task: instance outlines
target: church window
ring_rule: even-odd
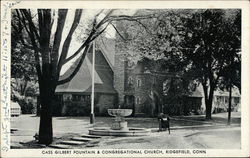
[[[133,79],[131,75],[128,79],[128,84],[133,84]]]
[[[136,100],[136,104],[140,104],[140,97],[137,97]]]
[[[137,87],[140,87],[141,85],[142,84],[140,79],[138,79],[137,82]]]
[[[67,101],[72,99],[72,95],[70,94],[63,94],[63,100],[66,100]]]
[[[82,96],[80,95],[73,95],[73,101],[81,101],[82,100]]]
[[[132,68],[134,64],[133,63],[132,61],[128,61],[128,67],[131,68]]]

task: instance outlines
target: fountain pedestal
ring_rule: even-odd
[[[114,130],[128,131],[129,130],[127,126],[127,123],[124,118],[126,116],[128,116],[132,114],[132,109],[108,109],[108,114],[111,116],[115,116],[115,120],[111,125],[111,129]]]
[[[111,124],[111,129],[114,130],[120,130],[125,131],[129,130],[127,126],[127,122],[125,121],[123,122],[115,122]]]
[[[116,121],[111,124],[111,129],[113,130],[117,130],[128,131],[129,130],[127,126],[127,120],[126,122],[123,118],[119,117],[116,117],[115,120]]]
[[[125,120],[124,117],[132,114],[132,109],[108,109],[108,114],[115,117],[114,122],[112,123],[110,128],[108,127],[96,127],[89,129],[89,134],[107,136],[139,136],[146,135],[151,132],[150,131],[149,129],[141,128],[128,128],[128,124]]]

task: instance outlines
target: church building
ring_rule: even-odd
[[[126,59],[124,55],[125,52],[121,51],[114,39],[107,39],[104,41],[97,40],[95,51],[96,54],[95,59],[95,74],[94,85],[95,92],[94,111],[97,116],[107,115],[107,109],[119,107],[133,109],[133,116],[149,116],[153,117],[162,112],[169,112],[167,105],[163,104],[164,90],[164,83],[167,78],[174,78],[174,74],[167,74],[156,72],[150,72],[143,63],[139,62],[136,64]],[[82,64],[80,69],[71,81],[62,85],[60,85],[56,88],[56,92],[54,110],[54,115],[59,116],[88,116],[90,113],[91,93],[92,73],[92,56],[93,51],[92,47],[87,54],[83,63]],[[187,97],[191,99],[190,105],[184,105],[189,108],[189,111],[196,110],[196,111],[200,108],[202,95],[198,91],[192,94],[194,95]],[[79,61],[77,59],[66,72],[61,77],[62,79],[72,73],[72,72]],[[170,108],[178,108],[180,112],[180,109],[185,112],[185,108],[180,108],[177,106],[185,106],[178,102],[178,105],[174,104]],[[196,106],[194,107],[194,102]]]

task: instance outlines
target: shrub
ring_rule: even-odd
[[[36,107],[34,106],[36,106],[34,102],[30,101],[26,98],[27,99],[23,98],[25,99],[21,99],[17,101],[21,107],[22,114],[31,114],[35,113]]]

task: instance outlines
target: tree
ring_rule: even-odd
[[[232,89],[236,86],[241,92],[241,58],[240,49],[238,49],[234,49],[235,52],[231,52],[228,56],[228,61],[225,67],[224,68],[221,79],[219,81],[219,85],[220,89],[229,91],[229,95],[228,112],[228,124],[230,125],[231,120],[231,116],[232,96]],[[240,48],[241,44],[241,19],[241,12],[237,12],[235,16],[235,20],[230,23],[231,25],[232,26],[228,28],[234,35],[232,39],[230,40],[234,40],[235,46],[237,48],[237,47]]]
[[[233,59],[238,57],[237,53],[241,46],[240,45],[241,29],[240,20],[241,14],[239,10],[201,10],[191,15],[191,18],[184,19],[184,24],[185,32],[182,44],[182,50],[185,54],[186,57],[190,62],[192,66],[190,69],[200,81],[203,87],[205,97],[206,115],[206,119],[211,119],[211,115],[213,96],[214,92],[219,85],[219,81],[225,72]]]
[[[113,21],[128,20],[136,20],[145,18],[149,18],[153,15],[143,16],[130,16],[119,12],[115,13],[116,10],[101,10],[94,14],[93,18],[87,19],[82,19],[83,9],[76,9],[72,17],[68,20],[72,20],[69,25],[69,29],[66,35],[64,33],[67,23],[67,16],[70,16],[67,9],[52,10],[50,9],[39,9],[35,10],[25,9],[17,9],[12,11],[16,18],[16,20],[13,19],[14,24],[12,25],[15,30],[19,32],[20,37],[21,47],[30,50],[29,53],[34,56],[36,72],[38,78],[41,109],[40,115],[39,138],[39,143],[49,145],[53,141],[52,121],[52,110],[51,103],[55,92],[56,86],[68,82],[73,78],[80,68],[93,40],[94,40],[105,31],[109,24],[112,24]],[[70,75],[65,78],[60,79],[60,74],[64,65],[75,59],[79,59],[74,71]],[[71,46],[73,38],[77,38],[81,45],[75,51]],[[63,42],[63,36],[65,35],[65,39]],[[84,24],[86,29],[82,28]]]
[[[16,14],[12,14],[12,19],[11,23],[12,27],[11,32],[11,53],[12,51],[11,60],[11,78],[12,76],[11,85],[11,99],[16,102],[18,102],[21,107],[22,111],[22,113],[31,113],[31,108],[35,107],[34,106],[34,105],[28,108],[28,101],[27,96],[32,96],[35,98],[34,94],[37,94],[38,89],[36,73],[35,66],[34,56],[31,50],[27,48],[22,46],[23,41],[27,38],[27,34],[22,30],[25,29],[21,27],[21,23],[18,22],[18,18]],[[23,40],[22,36],[26,37]],[[29,93],[31,89],[32,93]],[[23,31],[23,36],[22,34]]]
[[[190,78],[190,80],[198,80],[203,86],[206,110],[206,118],[211,120],[211,114],[213,97],[214,91],[219,87],[219,81],[223,76],[227,70],[227,68],[230,65],[231,57],[236,60],[240,61],[239,50],[240,50],[241,28],[240,22],[241,20],[241,12],[238,10],[153,10],[153,12],[160,12],[159,16],[149,20],[141,21],[140,25],[130,24],[126,22],[128,31],[131,34],[122,32],[120,34],[125,34],[128,40],[125,43],[129,46],[125,49],[130,49],[132,53],[128,55],[128,59],[137,60],[137,61],[142,60],[145,58],[157,61],[163,61],[162,65],[165,71],[174,73],[180,76]],[[233,79],[235,84],[240,88],[240,71],[237,70],[237,75]],[[239,70],[241,62],[236,63]]]

